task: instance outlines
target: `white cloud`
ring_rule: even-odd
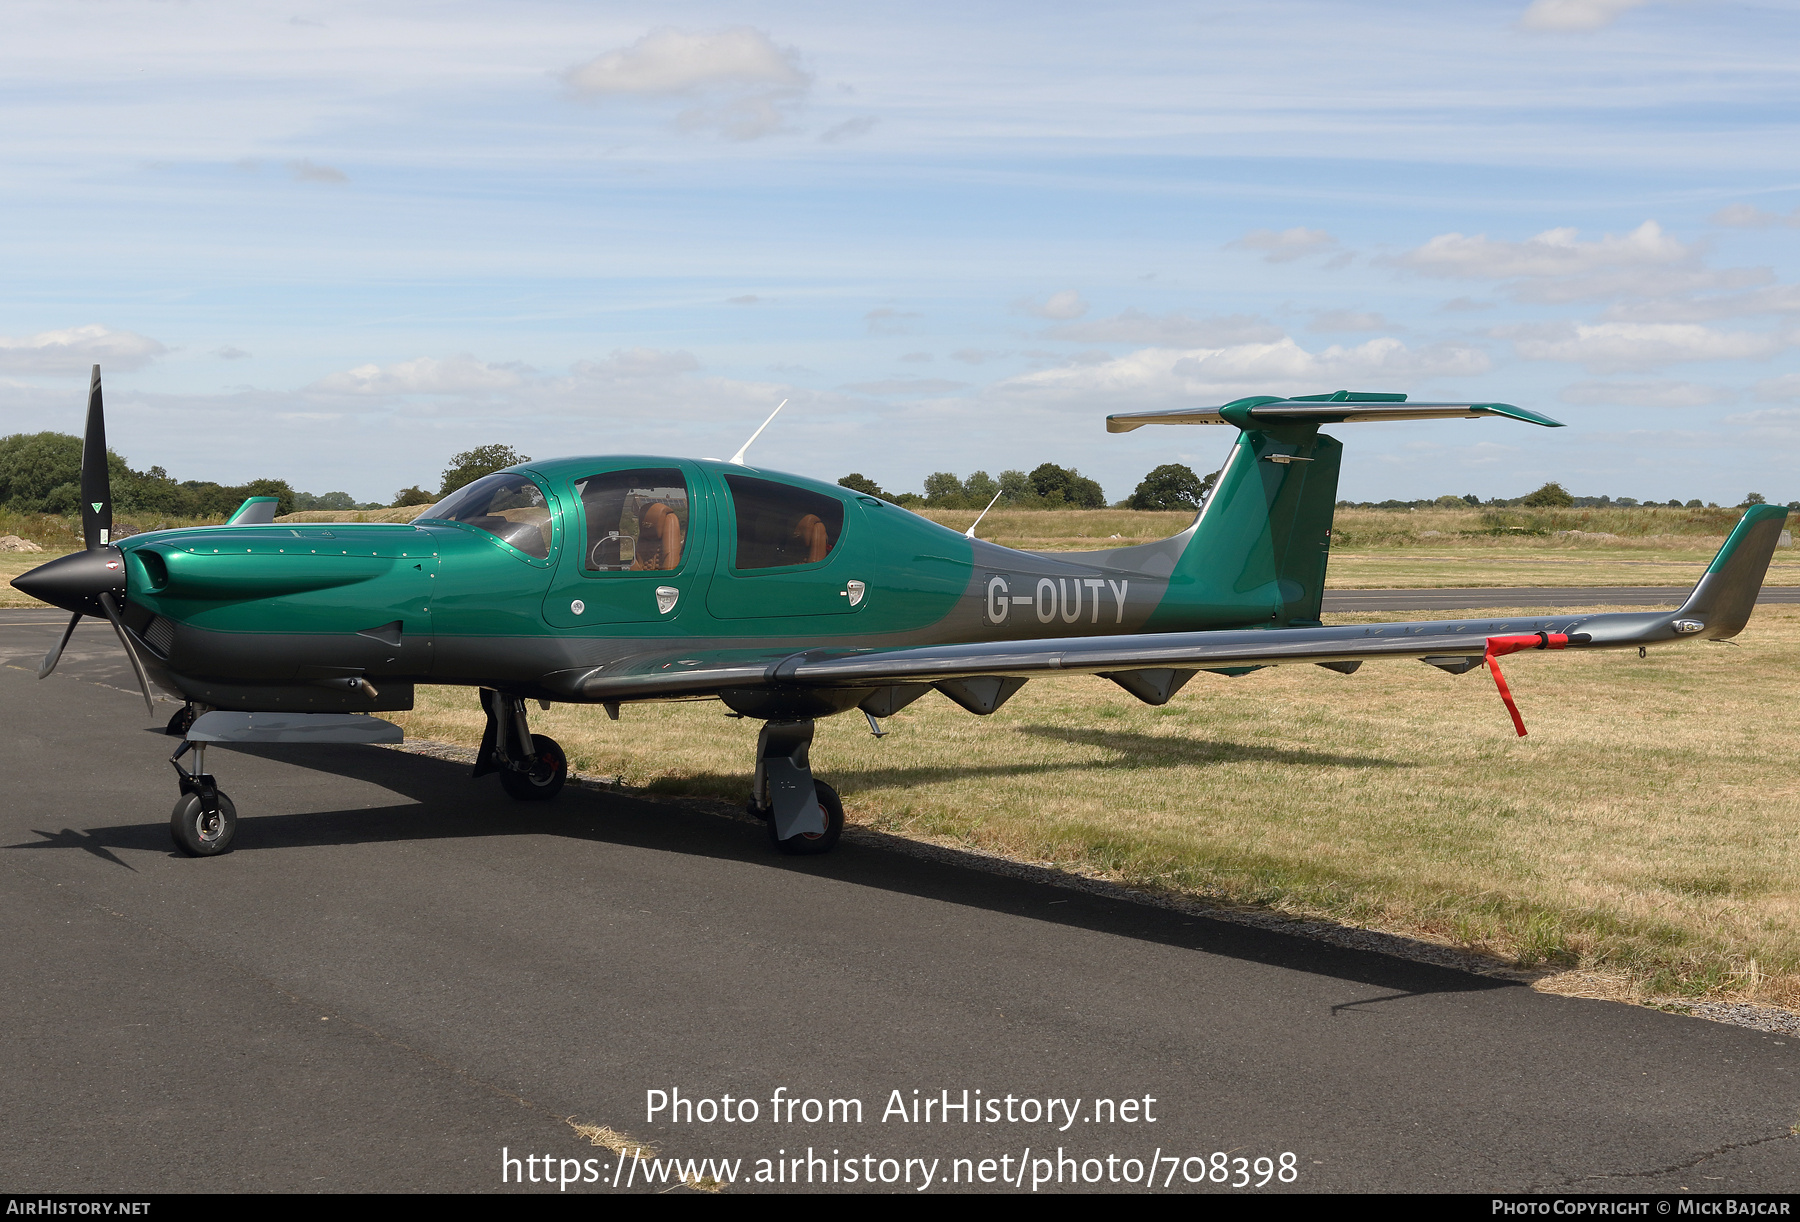
[[[1725,227],[1746,228],[1764,228],[1779,227],[1800,228],[1800,206],[1786,214],[1768,212],[1746,203],[1734,203],[1718,210],[1709,218],[1713,224]]]
[[[482,395],[521,387],[532,370],[515,362],[502,365],[485,364],[467,353],[440,360],[424,357],[384,367],[370,364],[328,375],[308,389],[333,394],[378,395],[422,394],[439,395]]]
[[[1734,317],[1800,314],[1800,285],[1778,285],[1742,292],[1699,296],[1659,298],[1613,304],[1603,315],[1609,321],[1670,322],[1695,322]]]
[[[1322,312],[1314,316],[1309,329],[1318,332],[1363,332],[1389,330],[1394,327],[1379,313],[1339,309]]]
[[[45,332],[22,338],[0,337],[0,370],[23,373],[86,373],[92,364],[99,364],[105,369],[131,370],[140,368],[167,352],[166,346],[153,339],[130,331],[114,331],[100,325],[92,325]]]
[[[868,312],[864,317],[868,327],[869,334],[886,336],[911,334],[914,329],[912,321],[922,317],[920,313],[896,310],[890,307],[882,307]]]
[[[1338,241],[1326,231],[1301,227],[1295,227],[1277,232],[1266,228],[1253,230],[1226,245],[1226,249],[1248,250],[1265,252],[1265,261],[1272,263],[1287,262],[1334,247]]]
[[[1353,347],[1334,346],[1319,352],[1306,351],[1287,336],[1278,341],[1196,349],[1146,348],[1118,358],[1087,365],[1067,365],[1020,375],[997,384],[993,390],[1005,395],[1047,398],[1094,406],[1112,403],[1143,405],[1191,403],[1201,398],[1228,398],[1255,393],[1306,393],[1338,389],[1357,383],[1381,382],[1379,389],[1394,389],[1393,384],[1427,376],[1454,377],[1479,375],[1491,367],[1485,351],[1468,345],[1445,344],[1414,350],[1392,337],[1377,338]]]
[[[840,143],[860,137],[872,129],[878,121],[874,116],[863,115],[850,118],[832,126],[821,133],[819,139],[826,143]]]
[[[1563,402],[1580,405],[1610,405],[1660,407],[1696,407],[1731,401],[1737,397],[1729,388],[1670,380],[1640,380],[1619,382],[1604,382],[1592,381],[1573,384],[1564,388],[1559,397]]]
[[[1058,291],[1042,301],[1030,298],[1021,298],[1013,303],[1013,309],[1017,312],[1055,320],[1073,320],[1085,314],[1090,307],[1081,297],[1076,289]]]
[[[777,47],[766,34],[746,26],[710,33],[692,33],[666,28],[653,31],[628,47],[607,52],[569,70],[563,77],[574,93],[594,98],[695,96],[701,103],[676,115],[677,124],[685,130],[714,130],[734,140],[755,139],[780,129],[787,121],[786,107],[807,92],[812,78],[799,65],[795,49]]]
[[[624,350],[615,350],[606,360],[598,362],[580,361],[572,369],[579,378],[636,379],[673,376],[698,370],[701,365],[693,355],[683,350],[668,351],[640,347]]]
[[[1648,220],[1624,235],[1604,234],[1598,240],[1582,241],[1576,228],[1549,229],[1521,242],[1495,241],[1485,235],[1443,234],[1387,262],[1431,277],[1510,281],[1506,291],[1517,299],[1546,304],[1619,296],[1659,297],[1710,290],[1739,289],[1770,282],[1774,275],[1767,267],[1711,269],[1700,266],[1703,247],[1681,243],[1653,220]]]
[[[1774,332],[1723,331],[1692,324],[1636,323],[1606,323],[1598,324],[1533,324],[1495,329],[1495,336],[1512,339],[1519,356],[1524,359],[1578,363],[1596,373],[1627,372],[1682,362],[1769,358],[1792,344],[1788,336]]]
[[[796,52],[776,47],[766,35],[745,26],[709,34],[693,34],[666,28],[648,34],[629,47],[607,52],[568,71],[565,78],[576,91],[592,95],[675,95],[723,85],[803,88],[810,79],[795,63]]]
[[[1606,234],[1596,241],[1580,242],[1577,228],[1552,228],[1521,242],[1494,241],[1483,234],[1468,236],[1455,232],[1438,235],[1416,249],[1398,257],[1394,262],[1424,274],[1447,278],[1502,279],[1563,276],[1621,267],[1674,266],[1689,262],[1694,252],[1667,233],[1653,220],[1646,220],[1636,229],[1622,236]]]
[[[1054,328],[1048,333],[1049,338],[1077,342],[1145,344],[1173,348],[1225,347],[1234,344],[1274,342],[1283,336],[1282,329],[1266,320],[1245,314],[1193,318],[1177,313],[1153,317],[1135,309],[1128,309],[1112,319],[1100,319]]]
[[[213,355],[224,360],[237,360],[249,357],[251,353],[233,346],[225,346],[213,351]]]
[[[1800,408],[1772,408],[1728,415],[1723,420],[1724,424],[1747,430],[1735,444],[1749,443],[1789,447],[1800,442]]]
[[[295,180],[305,182],[315,182],[333,185],[340,185],[349,181],[348,175],[342,171],[328,165],[318,164],[308,159],[301,159],[288,162],[289,171]]]
[[[1521,27],[1528,30],[1562,32],[1594,30],[1610,24],[1622,14],[1645,4],[1648,0],[1533,0],[1520,19]]]
[[[869,382],[846,384],[839,389],[861,394],[874,395],[906,395],[939,394],[965,387],[966,383],[942,379],[895,378]]]
[[[1755,398],[1765,401],[1779,401],[1800,400],[1800,374],[1787,374],[1757,382],[1752,389]]]

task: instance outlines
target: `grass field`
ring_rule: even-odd
[[[1506,665],[1531,735],[1516,739],[1486,671],[1453,677],[1417,663],[1376,663],[1349,677],[1302,665],[1231,679],[1203,674],[1164,709],[1145,707],[1102,679],[1067,677],[1034,681],[996,714],[979,722],[935,693],[888,721],[889,738],[873,741],[858,716],[820,722],[814,766],[840,789],[852,822],[914,838],[976,848],[1150,888],[1417,936],[1544,972],[1574,970],[1610,981],[1617,995],[1704,996],[1800,1004],[1800,782],[1789,715],[1800,656],[1800,609],[1762,608],[1736,647],[1695,643],[1650,654],[1516,655]],[[599,710],[562,705],[532,718],[565,745],[577,770],[657,793],[744,796],[758,727],[708,703],[627,706],[616,724]],[[410,735],[474,746],[481,728],[472,693],[421,688],[419,708],[398,716]]]

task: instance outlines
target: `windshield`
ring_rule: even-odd
[[[543,493],[531,478],[523,474],[502,472],[483,477],[451,494],[420,515],[420,520],[429,519],[456,521],[487,531],[525,554],[541,559],[548,558],[551,533],[550,513]]]

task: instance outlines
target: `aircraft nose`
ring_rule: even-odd
[[[13,579],[10,585],[31,597],[72,612],[100,617],[106,614],[98,600],[100,593],[111,592],[122,598],[127,585],[123,554],[118,548],[109,546],[58,557]]]

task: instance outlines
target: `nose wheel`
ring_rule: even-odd
[[[169,760],[179,774],[181,794],[172,811],[170,827],[172,839],[179,850],[191,856],[200,857],[216,856],[228,851],[237,827],[238,817],[232,800],[218,788],[214,777],[204,771],[204,743],[185,741]],[[190,750],[194,751],[194,768],[190,771],[181,764],[181,757]]]
[[[236,830],[238,819],[234,804],[228,796],[215,788],[210,803],[198,793],[183,794],[176,803],[171,816],[171,836],[178,848],[191,856],[202,857],[218,855],[228,850]]]

